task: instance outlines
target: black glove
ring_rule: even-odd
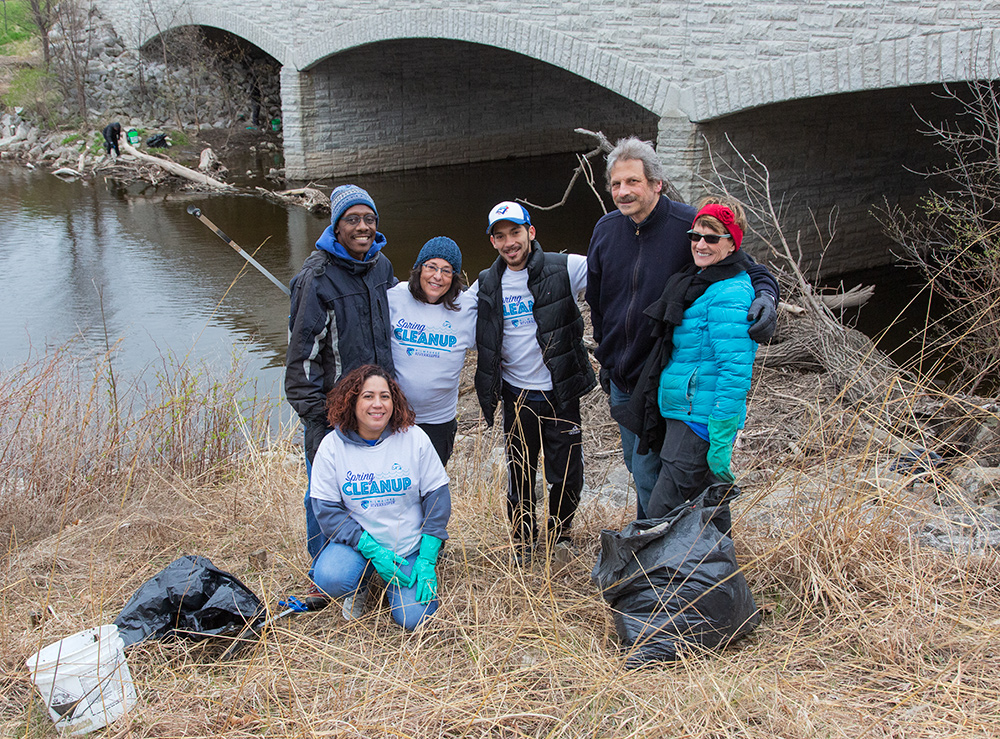
[[[610,395],[611,389],[611,368],[601,367],[598,374],[599,383],[601,388],[605,394]]]
[[[759,292],[748,309],[747,319],[753,323],[748,330],[749,337],[759,344],[767,343],[774,334],[777,323],[777,313],[774,296],[767,292]]]
[[[331,430],[325,421],[311,420],[305,419],[304,441],[304,445],[307,458],[311,465],[322,440]]]

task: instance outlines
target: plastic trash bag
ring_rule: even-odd
[[[163,638],[169,635],[176,635],[198,640],[239,631],[262,615],[263,609],[257,596],[236,577],[217,568],[206,557],[187,555],[174,561],[138,589],[114,621],[126,646],[150,638]]]
[[[636,667],[653,660],[674,660],[687,643],[709,648],[722,647],[754,630],[760,621],[760,615],[745,579],[737,564],[732,540],[721,533],[711,521],[714,507],[705,507],[704,493],[694,501],[675,509],[663,518],[632,522],[620,532],[605,530],[601,532],[601,551],[591,576],[614,612],[614,623],[624,651],[628,652],[627,666]]]

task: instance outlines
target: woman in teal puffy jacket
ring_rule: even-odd
[[[746,417],[746,403],[757,345],[747,336],[749,306],[755,294],[745,267],[751,262],[740,249],[746,224],[745,212],[736,200],[718,197],[703,200],[689,232],[694,265],[670,280],[659,304],[672,346],[669,361],[660,375],[656,402],[665,421],[665,435],[660,453],[661,469],[647,512],[650,518],[661,517],[680,504],[695,498],[711,485],[736,482],[730,467],[733,442]],[[712,519],[718,528],[728,535],[731,528],[731,514],[725,501]]]

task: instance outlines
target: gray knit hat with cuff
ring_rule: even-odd
[[[422,247],[413,266],[415,269],[422,266],[426,261],[436,258],[445,259],[451,266],[455,273],[461,272],[462,257],[459,247],[451,238],[439,236],[430,239]]]

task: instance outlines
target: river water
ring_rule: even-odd
[[[190,358],[226,369],[237,354],[257,381],[258,392],[279,401],[287,328],[288,298],[264,277],[246,265],[241,257],[185,209],[192,204],[285,284],[294,276],[329,221],[296,206],[277,205],[257,195],[172,192],[143,184],[123,188],[111,180],[65,182],[46,172],[3,164],[0,175],[0,366],[7,369],[63,345],[78,356],[102,356],[110,344],[118,374],[136,376],[160,365],[165,357]],[[388,243],[385,251],[400,279],[405,279],[421,245],[433,235],[453,237],[463,250],[463,267],[471,280],[497,256],[486,235],[486,214],[497,201],[522,197],[540,205],[559,202],[577,161],[572,155],[439,168],[350,178],[373,194]],[[565,207],[533,214],[538,239],[547,250],[585,253],[592,227],[603,211],[592,190],[578,183]]]
[[[287,331],[288,298],[185,209],[192,204],[287,285],[329,222],[297,206],[275,204],[255,194],[193,194],[140,184],[123,187],[110,180],[65,182],[47,172],[3,165],[0,174],[0,368],[12,368],[61,346],[77,356],[101,358],[110,346],[118,379],[134,378],[167,364],[193,360],[225,373],[237,358],[259,395],[274,402],[276,424],[291,418],[280,392]],[[447,235],[459,242],[470,281],[497,256],[485,234],[486,214],[497,201],[522,197],[538,205],[559,202],[576,163],[573,155],[448,167],[350,178],[373,195],[397,277],[405,279],[421,245],[432,236]],[[883,347],[902,361],[916,350],[899,347],[913,330],[914,321],[896,321],[898,311],[914,295],[919,276],[895,270],[878,270],[847,278],[847,287],[859,282],[879,284],[879,297],[852,319],[871,337],[896,322]],[[585,253],[593,226],[603,211],[595,193],[579,182],[565,206],[551,211],[532,211],[539,241],[547,250]],[[918,321],[926,310],[926,301],[907,309]],[[251,192],[261,178],[241,183]],[[245,172],[242,161],[231,168]]]

